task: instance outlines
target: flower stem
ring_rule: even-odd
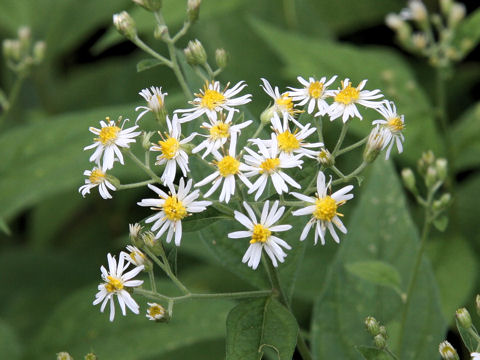
[[[365,143],[367,142],[369,136],[366,136],[366,137],[359,141],[342,149],[339,150],[336,155],[339,156],[356,148],[361,146]]]
[[[337,179],[333,181],[332,180],[332,185],[335,185],[341,183],[346,182],[350,180],[356,176],[364,170],[364,169],[368,164],[367,162],[363,161],[357,168],[349,174],[344,176],[343,178]]]
[[[128,148],[125,152],[135,163],[135,164],[148,174],[152,179],[153,181],[158,183],[162,183],[161,179],[147,166],[135,156],[132,152],[130,148]]]
[[[152,269],[148,271],[149,278],[152,291],[154,292],[158,291],[156,289],[156,285],[154,276],[153,269]]]
[[[332,153],[332,156],[336,156],[343,142],[350,124],[349,120],[348,122],[344,122],[342,127],[341,132],[338,139],[334,149]]]
[[[24,74],[19,74],[16,79],[13,85],[5,105],[3,109],[3,113],[0,117],[0,127],[1,127],[8,114],[12,108],[20,91],[22,85],[25,78]]]
[[[144,186],[155,182],[156,181],[151,179],[149,180],[148,180],[140,182],[128,184],[121,184],[117,186],[117,190],[122,190],[135,188],[142,187]]]
[[[137,35],[136,37],[132,39],[132,42],[136,45],[141,49],[153,57],[162,62],[167,66],[173,69],[173,65],[172,61],[169,60],[163,56],[159,54],[142,41]]]
[[[385,353],[389,355],[392,359],[397,360],[398,360],[398,357],[387,347],[385,347],[384,350]]]
[[[152,299],[157,299],[166,301],[174,303],[185,301],[191,299],[236,299],[253,298],[270,296],[272,294],[271,290],[245,291],[240,292],[218,293],[211,294],[201,293],[189,293],[182,296],[174,297],[170,297],[151,291],[139,288],[135,288],[134,291],[136,293]]]

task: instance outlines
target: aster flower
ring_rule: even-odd
[[[139,266],[144,265],[147,258],[146,256],[141,250],[134,246],[130,245],[129,244],[126,248],[129,252],[125,254],[126,260],[135,266]]]
[[[330,187],[330,181],[327,185],[325,182],[325,175],[320,171],[317,178],[317,192],[315,197],[308,196],[295,192],[289,193],[298,199],[313,204],[295,211],[291,214],[295,216],[307,215],[312,214],[311,218],[307,223],[302,232],[300,239],[301,241],[305,240],[312,226],[315,225],[315,231],[314,244],[316,244],[319,236],[323,246],[325,243],[325,235],[327,227],[335,242],[339,243],[339,238],[335,231],[334,225],[343,233],[348,233],[339,216],[344,216],[337,212],[339,206],[344,204],[348,200],[353,199],[353,194],[347,194],[353,189],[352,185],[345,186],[331,195],[327,195],[327,191]]]
[[[453,346],[447,341],[444,341],[439,344],[439,352],[442,358],[442,359],[451,360],[457,360],[459,359],[458,354]]]
[[[249,188],[253,186],[252,185],[245,175],[241,172],[248,170],[247,166],[236,159],[235,151],[236,143],[236,137],[234,133],[230,143],[228,155],[222,156],[217,150],[213,151],[213,154],[216,160],[213,163],[218,169],[194,186],[197,187],[203,186],[213,181],[213,186],[204,195],[204,197],[208,197],[216,191],[223,181],[223,186],[219,197],[219,201],[228,203],[232,195],[234,195],[236,182],[235,175]]]
[[[145,223],[154,223],[150,231],[154,231],[159,230],[154,238],[159,239],[168,229],[166,240],[169,244],[175,234],[175,245],[179,246],[181,242],[182,232],[182,219],[194,213],[203,212],[207,206],[211,205],[211,201],[195,201],[199,196],[199,189],[189,193],[192,186],[192,179],[188,180],[186,186],[183,178],[181,178],[179,184],[177,193],[172,183],[167,184],[170,190],[169,195],[154,185],[149,184],[148,187],[159,195],[159,199],[142,199],[137,205],[149,207],[153,210],[159,211],[158,213],[146,219]]]
[[[294,102],[300,101],[296,106],[303,106],[308,103],[307,111],[310,115],[315,109],[317,106],[318,111],[314,116],[324,116],[328,111],[329,105],[324,99],[332,95],[332,91],[328,90],[328,86],[332,84],[336,79],[336,75],[327,81],[326,82],[326,77],[322,77],[319,81],[312,77],[309,77],[308,81],[298,75],[297,80],[305,87],[301,88],[288,88],[292,91],[289,94]]]
[[[469,355],[471,356],[471,360],[480,360],[480,352],[473,352]]]
[[[135,108],[135,111],[144,110],[137,116],[136,123],[148,112],[152,112],[155,114],[159,114],[164,108],[164,97],[169,93],[162,93],[161,87],[156,87],[152,86],[149,91],[149,88],[142,89],[138,94],[143,97],[147,103],[147,106],[139,106]]]
[[[382,107],[376,109],[385,119],[375,120],[372,123],[372,125],[380,126],[386,130],[384,142],[382,149],[387,148],[386,159],[388,159],[392,148],[395,142],[399,153],[402,153],[403,149],[404,136],[402,132],[405,126],[404,123],[404,115],[398,115],[394,102],[384,101]]]
[[[250,206],[245,202],[242,203],[248,214],[248,217],[237,211],[234,212],[235,219],[248,229],[248,231],[238,231],[227,234],[229,238],[251,238],[249,246],[242,260],[243,264],[248,262],[248,266],[255,270],[261,260],[262,250],[264,250],[270,258],[274,266],[278,266],[277,260],[282,263],[287,255],[282,248],[289,250],[291,249],[287,242],[273,235],[272,232],[281,232],[290,230],[293,226],[289,225],[274,225],[283,215],[285,207],[278,208],[279,202],[277,199],[269,210],[269,201],[265,202],[260,218],[260,222],[258,222],[254,212]]]
[[[283,169],[297,167],[301,168],[302,160],[300,160],[301,155],[290,155],[282,154],[278,155],[278,146],[276,136],[272,135],[268,149],[263,142],[255,141],[255,145],[259,148],[259,154],[248,148],[244,149],[249,153],[243,156],[247,166],[248,172],[244,174],[248,178],[253,176],[260,175],[247,193],[251,194],[256,191],[255,200],[259,198],[263,192],[267,184],[269,178],[271,178],[276,191],[280,195],[288,190],[287,183],[295,188],[300,189],[301,187],[297,182],[281,170]]]
[[[175,180],[177,164],[180,168],[184,176],[186,177],[189,171],[188,162],[188,156],[181,146],[186,144],[192,140],[196,133],[193,133],[182,140],[180,140],[181,134],[181,126],[176,114],[175,113],[171,122],[167,115],[166,120],[168,131],[164,133],[164,136],[159,132],[162,138],[158,143],[150,147],[150,151],[158,151],[162,152],[157,157],[156,165],[161,165],[166,164],[164,171],[161,177],[162,182],[165,184],[170,184]]]
[[[219,81],[213,81],[209,83],[206,83],[203,90],[200,90],[200,93],[195,94],[196,98],[190,102],[194,107],[190,109],[180,109],[175,111],[175,113],[186,113],[180,120],[181,123],[187,122],[197,118],[205,114],[210,118],[215,118],[215,112],[220,112],[222,109],[231,112],[236,111],[235,107],[246,104],[251,101],[251,94],[244,95],[236,98],[232,98],[247,86],[242,80],[233,87],[234,88],[228,89],[228,83],[226,87],[222,92],[221,90]]]
[[[85,184],[80,187],[79,191],[84,198],[86,194],[89,194],[91,189],[98,186],[100,194],[103,199],[111,199],[112,197],[107,189],[115,192],[116,188],[107,178],[105,172],[96,167],[91,170],[85,170],[83,174],[89,178],[85,178]]]
[[[146,316],[149,320],[156,321],[157,321],[161,320],[165,318],[165,310],[163,306],[157,303],[146,303],[150,306],[148,307]]]
[[[295,120],[294,116],[304,111],[296,109],[294,107],[293,99],[289,92],[286,92],[281,94],[278,87],[273,88],[267,80],[263,78],[261,78],[263,85],[261,85],[262,89],[275,101],[272,107],[274,113],[282,116],[282,118],[287,119],[295,123],[299,128],[303,126]]]
[[[127,119],[123,122],[122,127],[118,127],[116,123],[107,117],[105,122],[100,120],[101,130],[90,126],[89,130],[96,135],[98,135],[93,144],[85,147],[84,150],[95,149],[89,160],[98,164],[102,163],[101,170],[104,172],[112,168],[115,160],[117,159],[123,166],[124,163],[123,156],[119,148],[129,148],[129,144],[135,142],[134,138],[142,133],[133,131],[138,128],[138,126],[134,126],[127,129],[122,129]],[[103,163],[101,162],[102,158],[103,154]]]
[[[218,149],[227,142],[228,139],[234,134],[239,135],[242,129],[246,127],[252,123],[251,119],[240,124],[232,125],[232,119],[235,112],[229,112],[225,119],[224,113],[220,112],[218,118],[216,112],[214,118],[209,118],[209,122],[204,122],[201,127],[208,130],[209,135],[198,134],[198,135],[207,138],[203,141],[192,150],[192,153],[197,153],[204,149],[205,151],[201,158],[204,158],[213,151]]]
[[[374,100],[383,97],[379,89],[371,91],[367,90],[363,90],[366,84],[367,80],[363,80],[356,88],[353,88],[348,78],[342,81],[342,89],[333,90],[332,93],[334,101],[330,106],[328,112],[331,120],[341,117],[344,123],[351,117],[357,117],[362,120],[362,116],[357,109],[356,104],[359,104],[369,108],[377,108],[382,106],[382,101]]]
[[[138,305],[125,288],[131,288],[140,286],[143,282],[143,280],[131,280],[143,270],[144,266],[138,266],[124,274],[124,273],[131,263],[124,264],[126,255],[124,252],[120,252],[118,264],[116,260],[110,253],[107,256],[109,269],[108,273],[104,266],[101,267],[102,278],[104,282],[97,287],[99,291],[96,295],[93,305],[101,304],[100,312],[103,312],[107,303],[110,302],[110,321],[114,320],[115,313],[114,296],[116,295],[123,315],[126,316],[126,306],[135,314],[139,314],[139,307]]]

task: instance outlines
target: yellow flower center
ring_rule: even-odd
[[[265,172],[270,173],[274,171],[280,164],[280,162],[279,158],[267,158],[265,161],[260,164],[260,169],[261,167],[260,173],[264,173]]]
[[[177,139],[170,137],[167,134],[167,139],[164,141],[159,141],[160,149],[161,147],[162,157],[163,157],[170,160],[174,158],[177,154],[180,145]]]
[[[145,256],[142,252],[138,251],[132,251],[129,255],[132,261],[136,264],[145,260]]]
[[[404,128],[404,124],[401,120],[401,118],[397,116],[393,118],[388,121],[388,125],[389,129],[393,132],[401,132]]]
[[[174,195],[173,196],[169,196],[165,201],[163,206],[163,210],[165,213],[168,220],[172,221],[176,221],[181,220],[188,215],[186,209],[181,201]]]
[[[253,231],[252,238],[250,241],[251,244],[258,242],[265,243],[271,235],[271,231],[260,224],[255,224],[254,227]]]
[[[94,169],[89,177],[89,181],[94,184],[98,184],[103,182],[105,177],[105,173],[104,173],[99,169]]]
[[[293,152],[292,151],[300,148],[300,141],[288,130],[284,132],[277,135],[278,147],[280,150],[289,153]]]
[[[295,113],[296,112],[294,109],[294,105],[291,97],[288,96],[288,93],[284,93],[286,94],[282,94],[281,98],[276,99],[275,103],[282,111],[286,111],[291,114]]]
[[[213,110],[218,106],[223,104],[225,101],[225,96],[221,93],[215,90],[210,89],[206,89],[203,95],[201,94],[198,96],[201,97],[201,106],[208,109]]]
[[[210,137],[215,140],[223,138],[228,138],[229,136],[229,124],[223,123],[224,122],[219,122],[210,128]]]
[[[115,126],[106,126],[101,129],[99,136],[100,137],[94,140],[99,140],[102,144],[103,145],[108,145],[113,143],[117,138],[117,136],[121,129],[119,127]]]
[[[321,97],[323,93],[323,87],[324,87],[323,83],[319,82],[320,81],[315,81],[309,85],[308,92],[309,96],[316,99]]]
[[[355,88],[352,87],[349,83],[348,86],[342,90],[335,96],[334,101],[348,105],[355,102],[359,99],[360,91]]]
[[[120,279],[118,279],[109,275],[108,277],[107,275],[108,282],[105,286],[106,290],[111,293],[112,292],[119,291],[123,289],[123,281]]]
[[[327,196],[323,198],[317,198],[315,202],[316,207],[312,215],[317,219],[327,221],[331,221],[336,214],[337,216],[337,203],[331,196]]]
[[[164,317],[165,312],[164,308],[158,305],[151,305],[148,310],[150,317],[156,318],[158,316]]]
[[[216,164],[219,170],[221,176],[225,177],[229,175],[234,175],[238,173],[240,162],[233,157],[231,156],[226,156]]]

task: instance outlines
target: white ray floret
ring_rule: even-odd
[[[149,184],[148,187],[159,195],[159,198],[142,199],[137,205],[149,207],[158,213],[146,219],[146,224],[154,222],[151,231],[154,232],[158,230],[155,238],[159,238],[168,230],[166,240],[169,244],[175,235],[175,245],[180,246],[182,234],[182,219],[194,213],[198,213],[204,211],[207,206],[211,205],[211,201],[195,201],[199,196],[199,189],[189,193],[192,187],[192,179],[188,180],[186,186],[183,178],[181,178],[179,184],[177,192],[173,184],[167,184],[170,190],[169,195],[154,185]]]
[[[79,191],[84,198],[86,194],[89,194],[91,189],[98,186],[100,195],[104,199],[111,199],[112,197],[108,190],[115,191],[116,187],[106,178],[106,173],[96,167],[91,170],[85,170],[83,174],[88,177],[85,180],[85,184],[80,187]]]
[[[140,90],[139,95],[143,97],[147,103],[147,106],[139,106],[135,108],[135,111],[143,110],[137,117],[136,122],[138,122],[146,113],[151,112],[155,114],[159,114],[163,110],[164,106],[164,101],[165,97],[169,93],[162,93],[161,88],[153,86],[149,89],[147,88]]]
[[[158,151],[162,153],[156,157],[156,165],[165,165],[164,171],[161,177],[162,182],[165,184],[171,184],[175,180],[177,164],[185,177],[189,171],[188,162],[188,155],[182,147],[183,146],[191,141],[196,135],[196,132],[181,140],[181,125],[175,113],[171,122],[167,115],[166,120],[168,131],[163,134],[159,133],[163,138],[158,143],[151,146],[150,151]]]
[[[337,212],[339,206],[343,204],[348,200],[353,199],[353,194],[348,194],[354,187],[351,185],[346,186],[330,195],[326,194],[330,187],[330,181],[327,185],[325,182],[325,175],[320,171],[317,178],[317,192],[315,197],[308,196],[295,192],[289,193],[298,199],[312,204],[308,206],[297,210],[291,214],[295,216],[311,215],[311,219],[307,223],[302,232],[300,238],[301,241],[305,240],[312,226],[315,226],[314,244],[317,244],[319,236],[323,246],[325,243],[325,234],[327,229],[338,244],[340,240],[335,230],[334,225],[343,233],[348,233],[339,216],[344,216]]]
[[[312,77],[309,77],[308,81],[298,75],[297,80],[305,87],[301,88],[288,88],[292,91],[289,94],[294,102],[300,101],[295,105],[299,106],[303,106],[307,104],[307,111],[310,115],[317,107],[318,112],[314,116],[323,116],[328,112],[329,104],[324,100],[328,97],[332,96],[333,92],[332,90],[328,90],[328,86],[332,84],[336,80],[337,76],[335,75],[327,81],[325,76],[318,80]]]
[[[138,305],[126,289],[141,286],[144,280],[134,280],[133,278],[144,269],[144,266],[138,266],[125,273],[130,264],[129,261],[125,263],[126,253],[120,252],[118,263],[117,264],[116,258],[109,253],[107,256],[109,269],[108,272],[105,267],[101,266],[102,279],[105,282],[98,285],[98,292],[94,301],[93,305],[101,304],[100,312],[103,312],[108,302],[110,303],[110,321],[114,321],[115,312],[114,297],[116,296],[123,315],[126,316],[126,306],[134,313],[139,314],[139,307]]]
[[[279,207],[279,202],[277,199],[269,209],[269,201],[265,202],[260,218],[260,222],[258,222],[254,212],[250,206],[244,201],[243,205],[249,216],[237,211],[234,212],[235,219],[248,229],[247,231],[238,231],[227,234],[229,238],[251,238],[249,246],[242,260],[243,263],[247,263],[252,269],[256,269],[261,259],[263,249],[271,260],[273,265],[277,267],[279,262],[283,262],[287,255],[282,248],[289,250],[291,249],[290,245],[283,240],[273,235],[272,232],[281,232],[290,230],[293,226],[289,225],[274,225],[283,215],[285,207]]]
[[[366,84],[367,80],[363,80],[356,88],[353,88],[348,78],[342,81],[342,89],[334,90],[332,92],[334,102],[330,106],[328,112],[331,120],[341,117],[344,123],[351,117],[357,117],[362,120],[363,118],[356,106],[356,103],[368,108],[377,108],[382,106],[382,101],[377,99],[382,98],[383,96],[378,89],[371,91],[367,90],[363,90]]]
[[[134,132],[139,126],[134,126],[127,129],[123,129],[124,124],[128,119],[124,121],[121,127],[117,126],[118,125],[107,116],[106,121],[100,121],[101,128],[99,129],[92,127],[89,128],[90,132],[98,135],[93,144],[85,147],[84,150],[95,149],[89,160],[98,164],[102,164],[101,169],[104,172],[112,168],[115,160],[118,160],[123,166],[124,162],[120,148],[129,148],[129,144],[135,142],[135,137],[141,134],[141,132]]]
[[[189,103],[194,107],[190,109],[180,109],[175,111],[175,113],[181,113],[185,114],[180,119],[181,124],[195,119],[205,114],[210,118],[215,118],[215,113],[224,110],[229,112],[238,111],[235,107],[246,104],[251,101],[251,94],[248,94],[235,98],[234,97],[247,86],[243,81],[238,82],[237,84],[230,89],[228,89],[228,83],[226,88],[222,92],[221,86],[219,81],[213,81],[209,83],[206,83],[203,90],[200,90],[200,93],[195,94],[195,99]]]
[[[402,132],[405,128],[404,119],[404,115],[398,115],[396,108],[393,102],[384,101],[382,107],[376,109],[385,119],[373,120],[372,125],[379,126],[386,130],[384,142],[382,150],[387,148],[386,155],[387,161],[388,159],[392,148],[395,142],[399,153],[403,153],[403,147],[402,143],[405,139]]]

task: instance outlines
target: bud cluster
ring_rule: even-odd
[[[383,350],[387,348],[387,341],[388,337],[386,327],[382,325],[373,317],[370,316],[365,319],[365,325],[368,332],[372,335],[373,339],[375,345],[378,349]]]
[[[30,28],[26,27],[21,27],[18,31],[17,39],[7,39],[3,40],[2,46],[4,58],[6,59],[7,66],[13,71],[19,73],[25,73],[34,65],[40,64],[43,60],[45,55],[46,45],[44,41],[39,41],[33,42]]]

